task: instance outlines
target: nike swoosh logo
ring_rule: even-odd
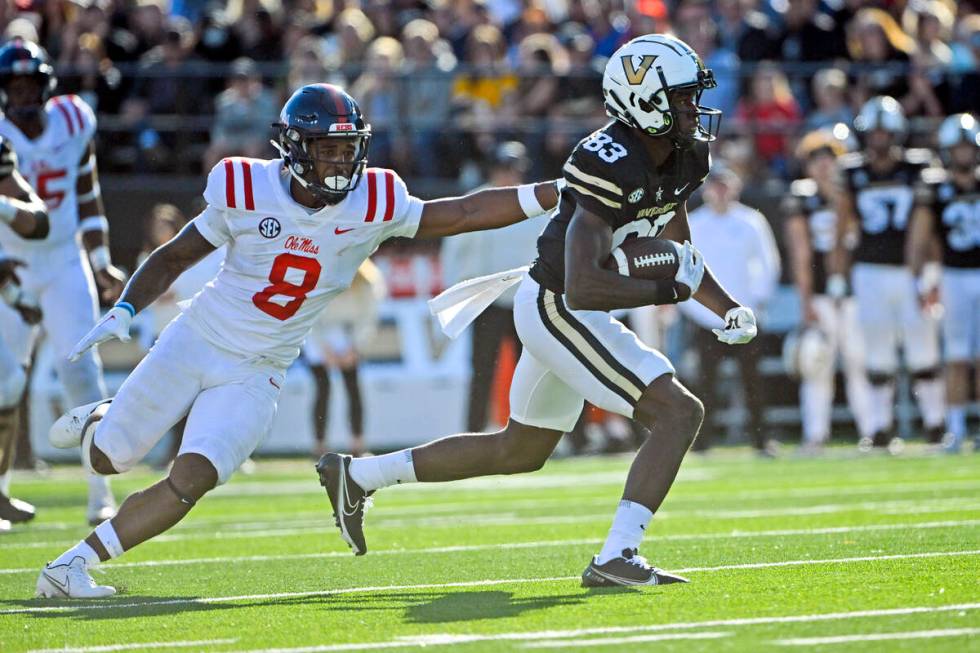
[[[355,229],[353,228],[342,229],[338,227],[334,229],[336,235],[341,235],[351,231]]]
[[[281,390],[281,388],[278,384],[274,382],[274,381],[270,376],[269,381],[269,383],[276,388]]]
[[[45,572],[44,573],[44,577],[67,596],[69,596],[68,587],[69,589],[69,583],[64,583],[64,584],[60,582],[52,576]]]
[[[690,184],[690,182],[689,182],[685,184],[685,185],[678,188],[675,188],[674,193],[676,195],[678,195],[686,189]]]

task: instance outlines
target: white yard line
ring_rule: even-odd
[[[980,511],[980,503],[975,496],[960,497],[941,497],[925,501],[895,501],[850,503],[754,510],[670,510],[657,512],[657,520],[685,518],[738,519],[753,519],[774,516],[802,516],[873,511],[885,514],[922,514],[958,511]],[[601,520],[605,524],[612,515],[609,511],[582,514],[532,517],[509,513],[472,514],[418,519],[388,518],[368,519],[370,528],[481,526],[519,526],[573,524]],[[315,534],[333,532],[336,528],[325,520],[300,528],[260,528],[267,525],[281,526],[283,522],[256,522],[252,531],[244,523],[241,529],[218,531],[205,529],[194,533],[172,533],[159,536],[151,540],[156,543],[206,539],[241,539]],[[74,540],[0,542],[0,550],[68,547],[78,542]],[[385,507],[385,512],[398,513],[397,509]]]
[[[70,647],[47,649],[35,649],[28,653],[98,653],[120,651],[165,648],[190,648],[202,646],[233,644],[237,642],[238,638],[226,639],[198,640],[159,642],[136,642],[125,644],[104,645],[100,646]]]
[[[786,646],[807,646],[859,642],[917,639],[927,639],[945,637],[957,637],[980,634],[980,628],[960,628],[958,629],[944,629],[887,633],[872,633],[852,635],[803,638],[797,638],[774,640],[774,644]]]
[[[468,643],[490,641],[520,641],[529,642],[586,636],[708,628],[765,625],[788,623],[803,623],[946,612],[954,612],[980,609],[980,602],[938,606],[927,606],[785,616],[756,617],[630,626],[618,626],[560,630],[496,633],[464,635],[446,633],[418,636],[400,637],[383,642],[353,643],[289,648],[263,649],[250,649],[246,653],[323,653],[333,651],[347,651],[367,649],[450,646]]]
[[[709,631],[697,633],[669,633],[608,638],[594,638],[574,640],[541,640],[524,644],[523,648],[535,649],[542,648],[573,648],[605,646],[676,640],[698,640],[726,638],[734,634],[730,632],[713,632]]]
[[[898,530],[911,530],[979,526],[980,520],[953,520],[929,522],[825,527],[821,528],[765,530],[761,531],[728,531],[709,533],[696,533],[648,536],[646,540],[649,544],[679,541],[766,537],[805,536]],[[108,562],[102,568],[108,570],[119,568],[260,562],[313,559],[350,558],[349,550],[309,553],[241,556],[217,556],[213,557],[135,561],[131,562]],[[371,556],[396,555],[417,555],[468,552],[503,549],[532,549],[550,547],[567,547],[602,543],[602,537],[537,541],[399,549],[372,550]],[[37,567],[23,568],[0,568],[0,575],[39,572]]]
[[[459,582],[406,585],[372,586],[301,592],[153,600],[126,603],[108,601],[84,604],[72,603],[0,610],[0,615],[10,614],[59,612],[150,607],[173,605],[210,604],[243,601],[256,601],[366,593],[388,593],[394,591],[476,587],[497,585],[577,581],[580,576],[560,576],[555,577],[492,579]],[[873,561],[971,556],[980,555],[980,549],[959,551],[946,551],[830,559],[782,561],[674,569],[678,573],[703,572],[790,566],[801,566]]]

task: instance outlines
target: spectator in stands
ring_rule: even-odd
[[[518,85],[518,77],[506,64],[505,55],[506,43],[500,29],[490,25],[479,25],[470,35],[467,46],[466,68],[456,76],[453,87],[453,102],[456,112],[456,123],[471,140],[469,147],[474,153],[472,158],[480,158],[490,151],[495,141],[495,132],[499,129],[508,127],[501,109],[513,104]]]
[[[778,41],[779,35],[777,26],[768,16],[757,10],[758,0],[719,0],[716,5],[718,16],[720,43],[722,48],[733,51],[741,62],[753,62],[779,58]]]
[[[839,123],[851,124],[853,117],[853,112],[847,103],[847,76],[842,70],[835,68],[830,68],[819,71],[814,77],[812,84],[812,96],[815,106],[807,112],[803,130],[810,132]]]
[[[503,106],[505,113],[512,116],[511,128],[513,137],[522,142],[532,151],[540,152],[544,145],[548,117],[561,97],[560,81],[568,72],[570,65],[567,52],[554,34],[537,33],[526,37],[519,43],[517,71],[520,77],[514,103]],[[535,169],[530,177],[538,178],[539,169]]]
[[[801,115],[798,105],[790,90],[786,77],[782,70],[773,64],[760,65],[751,81],[749,94],[740,101],[736,114],[739,124],[753,136],[756,156],[769,167],[772,172],[782,177],[786,177],[790,138],[800,121]]]
[[[276,118],[279,108],[278,98],[272,91],[264,86],[255,62],[247,58],[239,58],[231,64],[228,88],[218,96],[215,102],[215,115],[211,130],[211,141],[204,157],[204,170],[209,170],[221,159],[228,156],[242,156],[260,158],[269,153],[269,126]]]
[[[904,103],[909,91],[907,67],[915,50],[915,43],[901,28],[892,16],[882,9],[867,8],[859,11],[849,26],[848,48],[854,62],[860,65],[856,67],[856,78],[852,86],[856,92],[856,97],[852,98],[853,104],[860,105],[873,96],[886,95],[893,97]]]
[[[282,56],[282,33],[276,17],[267,9],[261,7],[251,11],[246,12],[240,15],[235,22],[236,29],[242,44],[242,52],[247,56],[257,61],[272,62],[280,60]]]
[[[675,20],[675,27],[680,38],[691,46],[701,57],[706,67],[713,71],[717,86],[704,92],[703,103],[721,110],[724,117],[734,115],[739,95],[740,87],[738,73],[740,63],[734,51],[723,47],[718,47],[719,39],[716,23],[711,19],[707,4],[682,4],[678,9]]]
[[[549,216],[543,215],[502,229],[474,232],[443,241],[440,256],[444,280],[447,286],[464,280],[526,265],[535,258],[537,238],[547,223]],[[483,432],[488,424],[488,405],[501,346],[505,339],[511,338],[519,352],[521,342],[516,336],[513,319],[513,299],[516,289],[512,289],[500,297],[473,322],[471,330],[472,335],[471,358],[472,370],[467,415],[467,429],[472,432]],[[496,147],[491,164],[486,186],[508,186],[522,184],[530,165],[526,147],[519,142],[505,142]]]
[[[913,36],[916,46],[912,59],[912,70],[909,75],[910,93],[903,103],[907,115],[924,115],[937,118],[945,116],[953,102],[951,96],[952,88],[947,79],[946,74],[952,62],[952,51],[947,44],[952,38],[953,13],[939,0],[932,0],[910,4],[903,14],[903,24],[907,32]]]
[[[294,48],[289,60],[289,71],[287,75],[287,95],[306,84],[324,82],[331,83],[341,86],[346,84],[344,78],[335,70],[329,69],[328,64],[321,47],[320,39],[314,36],[306,36]]]
[[[101,38],[93,33],[83,33],[78,40],[74,58],[70,63],[72,74],[59,76],[60,88],[63,92],[77,94],[99,114],[117,114],[123,98],[122,76],[120,72],[106,56]]]
[[[613,10],[612,3],[607,0],[581,0],[586,17],[584,23],[589,28],[596,45],[595,50],[596,56],[608,58],[624,43],[628,40],[628,22],[623,14]]]
[[[443,135],[449,122],[454,71],[457,61],[447,43],[440,40],[438,27],[429,20],[415,19],[403,27],[402,37],[406,58],[401,94],[407,125],[407,137],[410,142],[412,157],[408,163],[413,173],[423,177],[436,177],[440,171],[440,162],[445,145]]]
[[[954,89],[952,111],[975,111],[980,105],[980,14],[972,14],[963,18],[956,31],[958,35],[957,40],[953,45],[953,78],[952,82]]]
[[[772,230],[762,214],[738,201],[742,187],[741,180],[720,161],[716,161],[710,171],[704,190],[705,204],[689,214],[692,239],[707,260],[711,260],[713,272],[725,280],[726,290],[760,315],[776,287],[780,272],[780,258]],[[697,302],[684,302],[679,305],[682,313],[696,324],[693,336],[699,359],[699,377],[693,387],[705,405],[706,423],[694,445],[694,449],[707,449],[718,426],[707,421],[720,414],[717,393],[718,370],[722,360],[731,357],[738,361],[740,374],[739,387],[743,388],[748,411],[746,434],[760,455],[773,456],[773,449],[766,439],[763,423],[764,394],[759,373],[760,347],[729,348],[718,341],[710,329],[720,327],[719,318]]]
[[[328,63],[333,68],[339,69],[349,80],[358,72],[356,68],[364,63],[364,56],[369,45],[374,39],[376,31],[370,20],[364,12],[355,8],[349,8],[342,11],[337,17],[333,25],[333,34],[325,36],[324,49]]]
[[[365,115],[369,117],[372,126],[371,155],[372,165],[401,168],[402,162],[408,159],[407,144],[403,142],[403,127],[401,123],[400,86],[397,76],[404,63],[404,51],[398,40],[387,36],[382,36],[375,39],[367,49],[364,71],[351,87],[351,95],[358,98]]]

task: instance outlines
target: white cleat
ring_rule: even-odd
[[[116,593],[116,589],[110,586],[98,585],[90,575],[85,560],[80,556],[76,556],[68,564],[48,565],[42,570],[36,585],[36,596],[44,598],[92,599],[109,597]]]
[[[49,440],[52,446],[62,449],[74,448],[80,445],[85,428],[89,424],[89,420],[93,413],[101,406],[111,401],[111,399],[105,399],[72,409],[60,417],[52,426],[49,431]]]
[[[89,493],[87,511],[87,519],[90,526],[97,526],[106,520],[114,517],[118,509],[107,478],[94,474],[89,475]]]

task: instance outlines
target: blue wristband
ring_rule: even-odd
[[[115,307],[123,308],[130,313],[131,317],[135,317],[136,311],[134,307],[130,303],[123,301],[116,303]]]

